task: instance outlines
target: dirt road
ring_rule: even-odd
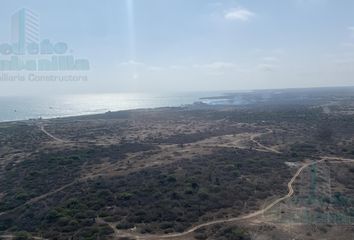
[[[68,141],[58,138],[53,135],[47,131],[45,129],[43,125],[40,125],[40,130],[45,134],[54,140],[58,142],[65,143],[63,142],[68,142]]]
[[[268,211],[276,205],[285,200],[290,198],[294,193],[293,184],[296,180],[303,170],[312,165],[321,163],[325,161],[330,161],[336,163],[349,163],[347,162],[353,163],[354,159],[349,159],[338,157],[322,157],[321,160],[312,162],[304,163],[296,172],[292,178],[288,183],[288,194],[275,200],[264,208],[255,212],[242,216],[233,218],[216,220],[204,223],[196,226],[182,233],[171,234],[163,235],[152,235],[146,236],[137,234],[135,237],[138,239],[149,240],[153,240],[183,237],[192,233],[201,228],[213,225],[239,221],[246,220],[262,215]]]

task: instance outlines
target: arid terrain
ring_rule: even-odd
[[[317,91],[244,93],[240,96],[248,100],[248,104],[236,106],[211,106],[200,103],[178,108],[167,108],[109,112],[99,115],[43,120],[44,119],[0,123],[0,239],[159,239],[281,240],[288,239],[328,239],[345,240],[354,239],[354,91],[319,90]]]

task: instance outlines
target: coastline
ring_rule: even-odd
[[[219,95],[219,92],[212,93],[204,92],[198,93],[177,93],[153,94],[121,93],[113,94],[109,93],[105,94],[87,94],[52,96],[0,96],[0,122],[5,122],[20,121],[34,119],[47,119],[67,117],[72,117],[84,115],[103,114],[110,111],[114,112],[119,111],[142,109],[149,109],[165,107],[179,107],[192,104],[201,100],[202,97]]]

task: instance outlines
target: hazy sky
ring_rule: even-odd
[[[75,75],[88,75],[88,82],[60,82],[0,81],[0,94],[17,93],[107,92],[137,92],[225,90],[323,86],[354,85],[354,0],[348,0],[195,0],[60,0],[56,1],[36,0],[13,0],[3,1],[0,11],[0,43],[8,43],[11,39],[11,16],[16,10],[26,7],[40,15],[40,31],[41,39],[49,39],[53,42],[65,42],[69,45],[70,53],[77,58],[87,58],[90,62],[90,72],[65,72],[43,73],[38,72],[34,74]],[[23,71],[19,72],[5,72],[10,75],[31,73]]]

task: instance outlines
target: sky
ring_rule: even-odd
[[[40,39],[49,39],[52,43],[65,42],[69,47],[69,53],[78,59],[87,59],[91,65],[89,71],[52,72],[6,71],[0,72],[0,95],[13,94],[35,94],[115,92],[171,92],[194,91],[222,91],[303,87],[346,86],[354,86],[354,1],[350,0],[177,0],[66,0],[55,1],[34,0],[13,0],[3,2],[0,12],[0,44],[11,42],[11,16],[20,9],[27,8],[37,13],[40,17]],[[28,80],[31,74],[35,76],[86,76],[85,81],[66,81]],[[9,81],[6,77],[15,75],[25,76],[25,80],[13,80]],[[9,57],[0,54],[0,61]]]

